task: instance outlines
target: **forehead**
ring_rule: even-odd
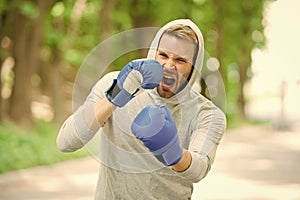
[[[195,44],[190,41],[189,40],[166,34],[164,34],[161,39],[160,42],[159,46],[159,50],[166,51],[177,55],[178,56],[186,58],[190,61],[192,62],[194,56],[195,48]]]

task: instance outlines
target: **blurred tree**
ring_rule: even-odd
[[[12,55],[15,61],[15,64],[13,69],[14,73],[14,81],[12,93],[10,100],[10,110],[9,110],[11,119],[16,122],[28,126],[32,126],[33,122],[32,120],[31,105],[32,96],[33,92],[32,87],[32,74],[38,69],[40,62],[40,54],[43,31],[43,25],[46,14],[50,11],[52,1],[34,0],[30,1],[17,1],[11,2],[10,20],[11,28],[9,32],[13,44],[12,49]]]
[[[264,28],[263,23],[263,12],[266,0],[261,0],[249,2],[250,1],[244,1],[234,0],[227,8],[228,15],[225,19],[224,36],[226,40],[224,55],[223,59],[227,69],[226,74],[226,78],[229,82],[228,97],[229,102],[234,98],[238,106],[238,114],[245,118],[245,108],[246,100],[244,94],[244,87],[246,83],[251,77],[251,51],[256,47],[262,47],[264,44],[264,37],[263,32]],[[235,92],[231,92],[231,89],[235,88],[235,87],[239,89]]]
[[[53,113],[53,121],[56,123],[60,123],[64,118],[66,114],[65,105],[65,96],[63,88],[64,84],[64,78],[65,78],[67,82],[69,77],[64,77],[63,76],[62,72],[66,66],[64,66],[64,53],[67,48],[67,46],[71,48],[74,37],[76,37],[76,32],[78,28],[82,12],[82,9],[84,9],[85,1],[77,1],[73,2],[69,1],[56,1],[50,11],[45,23],[44,46],[44,56],[42,61],[43,65],[40,70],[40,76],[42,80],[43,84],[41,85],[43,93],[50,96]],[[79,10],[73,11],[79,7]],[[75,16],[71,19],[72,14]],[[69,74],[72,74],[70,69]]]
[[[251,76],[251,52],[254,47],[262,47],[264,43],[263,29],[264,29],[262,21],[264,5],[267,0],[247,1],[234,0],[226,3],[221,0],[208,1],[202,0],[195,0],[195,6],[197,10],[201,10],[201,13],[194,11],[192,14],[192,18],[198,20],[203,27],[203,32],[205,40],[206,49],[210,54],[210,56],[217,58],[218,62],[216,64],[222,76],[226,90],[227,106],[226,113],[230,116],[234,116],[238,115],[245,118],[245,105],[246,101],[244,95],[244,85]],[[205,81],[201,81],[204,91],[201,92],[205,95],[210,96],[205,92],[206,86]],[[253,40],[253,34],[259,35],[257,40]],[[204,73],[204,79],[206,78]]]
[[[67,0],[56,1],[51,10],[45,23],[44,46],[44,55],[43,60],[44,66],[40,71],[40,75],[43,82],[42,87],[43,93],[50,96],[54,116],[53,121],[58,124],[62,122],[71,110],[71,103],[65,104],[66,98],[71,99],[72,93],[71,95],[70,87],[64,87],[74,82],[76,72],[84,58],[84,53],[90,51],[97,42],[93,39],[99,37],[99,30],[92,25],[95,20],[98,19],[96,14],[98,10],[99,6],[96,5],[96,1],[76,0],[77,1]],[[98,31],[92,31],[97,29]]]
[[[170,2],[166,1],[152,0],[139,1],[135,0],[54,0],[16,0],[12,1],[2,0],[0,4],[0,25],[1,29],[0,38],[1,43],[0,56],[1,67],[4,60],[9,56],[13,58],[15,63],[13,69],[14,79],[10,104],[10,117],[17,123],[32,124],[31,103],[38,89],[41,89],[43,95],[49,96],[52,102],[51,106],[54,113],[54,121],[60,123],[70,110],[70,103],[66,104],[64,102],[72,98],[72,87],[76,74],[84,59],[96,45],[113,34],[139,27],[159,27],[172,20],[179,18],[191,18],[200,28],[203,32],[205,41],[205,48],[215,60],[223,77],[227,92],[227,115],[234,115],[240,112],[243,117],[245,104],[244,85],[251,76],[251,50],[256,46],[263,46],[264,40],[262,19],[265,0],[259,0],[250,2],[235,0],[226,3],[220,0],[209,1],[205,0],[189,0],[185,1],[177,0]],[[110,69],[119,69],[130,60],[138,57],[145,56],[145,50],[137,52],[128,53],[113,63]],[[40,83],[32,87],[33,75],[40,77]],[[115,51],[117,47],[112,47],[106,51]],[[12,44],[8,48],[4,40]],[[205,81],[201,81],[204,89],[206,85]]]
[[[7,27],[6,22],[7,24],[8,10],[8,6],[6,1],[0,1],[0,41],[0,72],[2,72],[2,66],[7,56],[8,55],[5,55],[7,47],[8,49],[8,44],[5,44],[5,40],[8,40],[7,36],[6,38],[7,31]],[[3,113],[4,112],[3,108],[2,89],[2,73],[0,73],[0,121],[2,121]]]
[[[112,13],[114,12],[115,0],[104,0],[102,6],[100,13],[100,22],[102,22],[98,25],[101,27],[101,38],[102,40],[105,39],[110,36],[112,32],[114,27],[113,26]]]

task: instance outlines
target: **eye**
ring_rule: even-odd
[[[162,52],[158,54],[163,58],[167,58],[169,56],[165,53]]]
[[[187,63],[187,60],[183,58],[179,58],[176,60],[180,63]]]

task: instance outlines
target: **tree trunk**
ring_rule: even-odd
[[[224,25],[223,27],[224,21],[224,17],[225,19],[224,13],[224,9],[223,0],[216,0],[214,1],[215,3],[217,16],[216,23],[215,22],[216,26],[215,27],[218,35],[216,43],[215,51],[216,53],[216,58],[218,59],[220,66],[219,70],[223,79],[225,87],[226,87],[227,78],[226,73],[226,69],[224,65],[223,67],[223,59],[224,57],[223,53],[224,49]]]
[[[8,27],[9,22],[8,21],[9,15],[9,11],[7,10],[2,10],[2,11],[0,14],[0,57],[0,72],[2,72],[2,68],[5,60],[10,54],[10,38],[9,40],[7,34],[8,30],[9,26]],[[4,107],[4,101],[2,95],[2,86],[3,88],[2,81],[2,77],[0,73],[0,122],[1,122],[6,114]],[[7,7],[9,6],[7,5],[6,5]]]
[[[246,42],[246,41],[241,44],[240,53],[237,64],[238,64],[239,68],[239,75],[240,79],[239,88],[239,93],[237,101],[239,110],[241,117],[246,118],[245,108],[246,102],[245,96],[244,93],[244,88],[246,83],[248,79],[247,74],[248,69],[251,64],[251,52],[252,48],[251,43],[250,41]],[[247,4],[243,4],[245,5],[241,7],[243,13],[245,17],[245,21],[242,25],[241,29],[243,37],[247,38],[251,38],[251,29],[249,25],[250,23],[249,19],[251,19],[252,18],[251,13],[251,9],[253,9],[252,4],[248,4],[252,6],[246,6]]]
[[[238,100],[237,98],[238,102],[238,106],[239,112],[241,116],[241,117],[245,118],[245,110],[244,110],[246,102],[245,103],[244,88],[246,81],[245,73],[244,71],[246,68],[245,63],[240,63],[239,66],[239,74],[240,78],[239,91]]]
[[[102,40],[107,38],[108,37],[109,37],[112,32],[112,30],[113,26],[111,17],[113,9],[114,9],[115,1],[116,0],[104,0],[103,5],[100,12],[101,28],[101,38]]]
[[[41,44],[43,32],[43,24],[45,16],[51,5],[49,2],[41,0],[37,0],[33,2],[36,5],[39,12],[39,15],[33,19],[23,15],[18,7],[14,8],[12,12],[12,36],[11,36],[13,44],[12,50],[15,61],[15,65],[13,69],[14,73],[14,82],[13,89],[10,101],[10,109],[9,111],[11,119],[15,122],[28,127],[32,127],[34,123],[32,116],[31,107],[31,103],[32,101],[34,88],[32,87],[31,80],[32,74],[36,71],[40,64],[40,56]]]
[[[63,94],[63,89],[62,87],[63,83],[63,79],[59,69],[61,65],[61,59],[60,57],[61,53],[57,48],[53,53],[53,65],[50,70],[51,78],[50,76],[51,91],[52,103],[54,115],[54,119],[53,120],[55,124],[59,125],[62,123],[66,116],[65,108],[64,104],[65,100]]]
[[[3,53],[4,55],[4,50],[2,46],[2,42],[4,35],[4,30],[3,32],[4,24],[4,16],[5,16],[4,14],[0,13],[0,27],[2,31],[0,33],[0,72],[2,71],[2,65],[4,61],[4,58]],[[0,123],[2,120],[2,116],[3,112],[2,105],[3,104],[2,101],[2,79],[1,72],[0,74]]]
[[[30,126],[32,125],[31,104],[32,87],[31,86],[32,65],[33,61],[29,59],[31,58],[29,52],[33,50],[33,45],[28,42],[29,37],[32,33],[32,28],[29,20],[27,20],[25,16],[21,14],[18,8],[14,8],[12,16],[12,37],[13,45],[12,50],[13,56],[15,60],[15,65],[13,69],[14,73],[14,81],[12,93],[10,101],[10,115],[11,119],[17,123],[25,124]]]
[[[245,109],[246,102],[244,92],[244,87],[247,81],[247,71],[248,67],[251,63],[249,52],[247,47],[245,43],[244,46],[242,48],[242,55],[239,60],[238,63],[239,69],[239,73],[240,81],[239,86],[238,105],[239,111],[241,115],[241,117],[246,118]]]
[[[3,105],[2,101],[3,103],[2,98],[2,81],[1,72],[0,75],[0,122],[2,122],[3,109],[2,106],[3,108],[2,104]],[[3,55],[3,51],[1,46],[0,53],[0,73],[2,70],[2,66],[4,59],[2,55]],[[2,39],[2,34],[0,32],[0,43]]]
[[[145,13],[140,11],[138,7],[139,7],[139,3],[138,0],[133,0],[132,5],[131,7],[133,8],[132,10],[131,17],[133,21],[133,24],[134,28],[147,27],[153,27],[154,25],[153,17],[148,15],[150,14],[149,13]],[[137,34],[135,37],[137,44],[139,47],[145,46],[145,41],[149,40],[149,35],[145,34],[142,35],[142,34],[137,33]],[[138,51],[140,55],[140,57],[146,57],[149,49],[138,49]],[[147,1],[146,6],[150,6],[149,3],[151,2]],[[151,44],[150,42],[149,46],[150,48],[150,44]]]

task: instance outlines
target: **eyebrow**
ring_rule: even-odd
[[[182,56],[175,54],[175,59],[177,60],[181,60],[188,61],[188,57]],[[158,55],[159,54],[163,53],[168,55],[168,53],[164,50],[158,49],[157,53],[158,51]]]

